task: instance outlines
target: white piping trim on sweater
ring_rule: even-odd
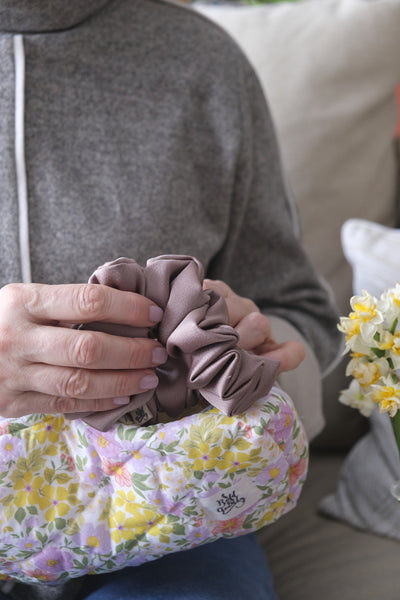
[[[25,118],[25,56],[23,39],[23,35],[15,35],[13,39],[14,49],[15,71],[15,155],[19,219],[19,238],[22,280],[25,283],[31,283],[31,268],[29,238],[28,204],[27,181],[25,157],[25,130],[24,126]]]

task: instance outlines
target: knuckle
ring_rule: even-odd
[[[250,299],[248,298],[242,298],[241,300],[245,309],[248,314],[253,313],[259,313],[259,310],[255,303]]]
[[[10,418],[20,416],[19,414],[15,414],[10,405],[1,403],[0,406],[0,416],[4,418]]]
[[[131,315],[134,315],[136,317],[140,316],[140,312],[142,307],[143,297],[138,294],[134,293],[133,293],[129,295],[130,308]]]
[[[101,353],[101,347],[95,334],[87,331],[82,331],[72,349],[72,364],[81,367],[90,367],[97,361]]]
[[[76,300],[79,312],[81,313],[84,320],[87,318],[90,320],[101,320],[105,312],[107,303],[106,294],[101,286],[94,284],[86,284],[79,287]]]
[[[259,312],[251,311],[247,317],[249,325],[263,333],[267,334],[269,330],[269,323],[267,319],[264,315]]]
[[[128,372],[122,372],[115,375],[115,380],[113,386],[113,396],[124,396],[132,394],[132,378]]]
[[[4,326],[0,328],[0,356],[10,356],[15,342],[15,337],[10,326]]]
[[[20,394],[16,393],[10,393],[3,389],[0,399],[0,416],[4,418],[17,418],[26,414],[33,412],[30,407],[27,406],[25,402],[20,402]]]
[[[0,293],[0,302],[5,305],[3,306],[7,309],[11,310],[15,309],[20,308],[23,303],[24,289],[24,285],[16,283],[10,283],[1,288]],[[36,286],[28,286],[33,288]]]
[[[141,368],[147,366],[151,366],[152,362],[149,353],[148,345],[145,340],[139,338],[135,338],[130,345],[130,351],[128,361],[128,369],[134,369]]]
[[[27,286],[22,288],[19,293],[20,295],[20,300],[22,297],[23,306],[29,313],[34,314],[43,306],[42,290],[42,286],[38,284],[31,284]]]
[[[91,410],[93,410],[95,412],[103,411],[104,409],[104,405],[101,399],[95,399],[92,401]]]
[[[81,369],[73,369],[68,372],[64,380],[59,383],[58,387],[57,392],[60,396],[69,398],[80,397],[84,397],[87,393],[89,389],[89,373],[88,373]]]
[[[104,399],[96,398],[97,399],[92,399],[90,402],[90,411],[98,412],[100,411],[104,411],[106,407],[105,404]],[[85,407],[85,411],[87,409],[86,405]]]
[[[49,402],[49,408],[48,412],[57,414],[58,413],[70,413],[78,411],[78,407],[79,401],[75,398],[68,398],[60,396],[54,396]]]
[[[217,290],[220,294],[221,295],[225,297],[229,296],[231,291],[230,287],[223,281],[221,280],[213,280],[213,284],[216,286]]]
[[[63,414],[84,412],[91,411],[101,411],[105,409],[104,402],[100,399],[93,399],[84,404],[76,398],[68,398],[60,396],[54,396],[51,401],[51,408],[46,412],[53,413],[63,413]]]
[[[45,296],[43,291],[50,287],[40,284],[28,284],[12,283],[1,288],[0,292],[1,316],[4,317],[8,315],[11,318],[15,319],[15,313],[22,312],[29,313],[27,314],[33,316],[43,309]]]
[[[265,316],[258,312],[251,312],[247,317],[247,323],[251,331],[257,332],[257,338],[259,344],[263,343],[269,339],[271,333],[268,319]]]

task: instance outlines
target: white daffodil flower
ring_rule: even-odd
[[[378,302],[378,310],[382,312],[385,316],[385,318],[390,328],[397,318],[400,322],[400,283],[397,283],[394,287],[387,290],[388,291],[383,292]]]
[[[357,381],[354,379],[351,383],[348,389],[342,391],[339,397],[339,401],[343,404],[359,410],[362,415],[369,417],[376,407],[372,393],[364,391]]]
[[[377,325],[384,321],[382,313],[378,308],[378,300],[366,291],[364,289],[362,295],[356,295],[351,298],[350,303],[354,313],[361,322]],[[352,317],[351,313],[349,317]]]
[[[386,359],[378,359],[374,361],[370,361],[366,359],[359,359],[355,358],[350,361],[345,373],[351,376],[358,381],[359,384],[365,388],[377,383],[380,379],[388,374],[390,368]]]
[[[371,335],[366,337],[361,335],[361,328],[362,322],[357,317],[341,317],[338,327],[339,331],[345,334],[345,348],[343,354],[350,352],[355,352],[359,354],[366,355],[370,355],[370,346],[373,342],[373,335],[375,335],[376,329],[371,330]]]
[[[395,383],[391,377],[386,377],[382,379],[381,384],[377,385],[371,385],[374,401],[379,404],[379,408],[380,412],[388,412],[391,417],[394,417],[400,407],[400,382]]]
[[[378,405],[381,412],[388,412],[392,418],[400,408],[400,283],[382,294],[379,301],[364,289],[361,295],[351,297],[351,311],[348,317],[341,317],[338,327],[345,335],[345,353],[350,351],[351,357],[345,373],[354,379],[348,389],[342,392],[339,399],[342,403],[357,408],[364,416],[369,416],[374,408]]]

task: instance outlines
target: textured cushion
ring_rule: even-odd
[[[288,396],[275,387],[270,395],[256,402],[246,413],[233,417],[225,416],[215,408],[165,424],[140,427],[119,423],[103,434],[79,420],[68,422],[61,416],[34,415],[0,422],[0,519],[1,529],[0,552],[0,574],[27,582],[51,582],[62,581],[88,573],[102,573],[145,562],[166,554],[225,537],[242,535],[271,522],[295,506],[305,478],[308,460],[307,444],[303,428]]]
[[[349,524],[362,530],[400,540],[400,503],[391,495],[390,488],[391,484],[400,478],[400,466],[399,453],[396,446],[392,429],[388,415],[375,412],[371,416],[371,431],[364,436],[353,448],[346,459],[341,470],[336,491],[323,499],[320,504],[320,510],[325,515],[342,520]]]
[[[345,309],[350,291],[350,272],[340,248],[340,227],[345,220],[362,214],[365,218],[391,225],[392,221],[396,184],[396,165],[393,142],[397,114],[394,90],[400,78],[400,3],[396,0],[381,0],[373,2],[362,0],[310,0],[258,6],[244,6],[195,4],[196,8],[226,29],[240,45],[255,68],[268,99],[276,125],[284,165],[299,208],[305,246],[322,275],[333,285],[341,309]]]
[[[260,531],[259,538],[267,554],[269,563],[273,573],[275,586],[279,600],[399,600],[399,543],[391,539],[358,530],[338,521],[326,518],[317,513],[316,508],[322,496],[333,491],[345,455],[341,453],[319,453],[311,452],[309,474],[296,509],[272,525]]]
[[[400,460],[388,414],[379,414],[376,410],[370,418],[371,430],[354,447],[345,461],[340,474],[337,490],[322,500],[320,507],[322,512],[326,515],[340,519],[358,528],[400,540],[400,504],[390,495],[390,485],[400,477]],[[342,230],[343,250],[354,270],[354,293],[358,294],[364,289],[378,297],[386,289],[394,286],[400,275],[399,268],[400,230],[385,227],[363,220],[354,219],[344,223]]]

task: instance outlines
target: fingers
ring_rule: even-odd
[[[239,296],[225,283],[221,281],[204,279],[203,289],[211,289],[220,294],[225,299],[228,309],[230,325],[236,328],[239,335],[238,345],[244,349],[280,361],[280,372],[288,371],[297,368],[305,356],[305,350],[302,344],[296,341],[289,341],[282,343],[276,341],[271,330],[269,319],[261,313],[255,303],[249,299]]]
[[[31,392],[25,392],[17,396],[9,403],[1,405],[0,415],[5,418],[16,418],[24,415],[41,413],[48,414],[71,413],[81,412],[86,413],[88,412],[109,410],[117,407],[118,403],[114,399],[108,398],[103,398],[86,400],[48,395],[29,391]],[[129,401],[129,396],[126,400]]]
[[[247,315],[254,312],[259,312],[257,305],[251,300],[237,295],[227,284],[222,281],[216,280],[205,279],[203,283],[203,289],[211,289],[224,298],[228,309],[229,319],[229,323],[231,326],[236,328],[239,322]]]
[[[246,350],[253,350],[263,344],[271,335],[269,320],[265,316],[258,312],[252,312],[242,318],[242,320],[236,325],[236,329],[239,335],[239,339],[238,346]]]
[[[305,350],[302,344],[296,341],[289,341],[278,344],[272,335],[270,325],[268,318],[260,313],[251,313],[243,318],[236,328],[240,336],[238,345],[244,349],[252,351],[259,355],[263,355],[276,360],[280,361],[279,373],[297,368],[305,357]]]
[[[263,352],[258,349],[257,354],[258,354],[280,361],[280,365],[279,372],[286,372],[297,368],[305,358],[305,350],[303,345],[297,341],[289,341],[276,345],[274,348],[266,352]]]
[[[10,284],[1,289],[3,305],[8,307],[8,314],[15,316],[22,313],[33,321],[54,322],[85,323],[95,321],[100,321],[118,323],[129,325],[146,327],[150,326],[162,319],[162,310],[150,300],[139,294],[117,290],[107,286],[92,284],[45,285],[40,284]],[[8,315],[3,313],[3,320]]]
[[[57,397],[72,398],[79,400],[108,399],[115,404],[113,398],[117,399],[116,404],[122,403],[120,399],[155,388],[158,384],[158,378],[154,371],[148,369],[141,370],[101,371],[95,372],[83,369],[64,368],[44,365],[36,366],[29,365],[21,370],[18,379],[13,383],[16,392],[28,389],[40,393]],[[87,410],[85,401],[81,410]]]
[[[79,330],[66,326],[60,327],[60,323],[72,324],[99,321],[117,323],[145,329],[153,325],[162,318],[162,310],[151,301],[138,294],[113,289],[106,286],[85,284],[52,286],[36,284],[10,284],[0,289],[0,415],[8,417],[15,417],[31,413],[86,412],[109,409],[128,402],[129,396],[157,387],[158,379],[152,368],[167,360],[167,353],[156,340],[115,336],[98,331]]]
[[[24,337],[24,353],[23,358],[28,362],[39,363],[88,369],[104,369],[108,370],[117,369],[138,369],[149,368],[164,363],[167,358],[166,350],[156,341],[146,338],[127,338],[96,331],[71,329],[62,327],[38,326],[31,326],[14,339],[16,346],[22,346],[22,341],[17,338]]]

